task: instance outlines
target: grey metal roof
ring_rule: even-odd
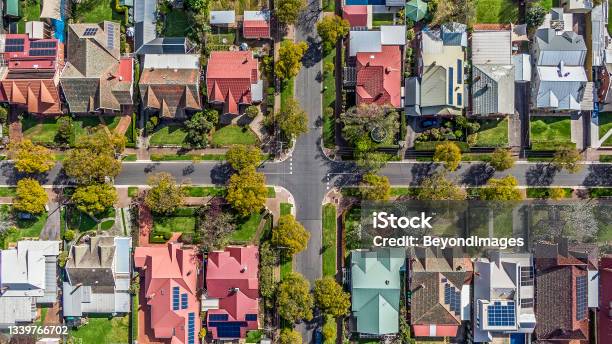
[[[530,55],[526,54],[517,54],[512,56],[512,62],[514,66],[515,72],[515,82],[526,82],[531,81],[531,60]]]
[[[406,114],[413,116],[417,116],[421,115],[420,106],[421,100],[420,87],[420,83],[418,77],[410,77],[405,79],[405,110]]]
[[[156,20],[157,0],[137,0],[134,5],[135,40],[135,50],[138,51],[142,45],[147,43],[152,40],[157,36],[156,31]]]
[[[129,274],[131,270],[130,271],[131,261],[130,257],[131,243],[131,238],[127,237],[116,237],[115,240],[116,251],[115,270],[116,273],[125,273]]]
[[[583,67],[579,66],[573,67],[564,67],[563,75],[561,77],[557,67],[537,66],[538,79],[536,85],[537,92],[536,96],[536,106],[539,108],[554,108],[568,110],[580,110],[580,106],[587,82],[586,74]]]
[[[143,45],[138,49],[136,53],[141,55],[152,54],[184,54],[188,52],[190,48],[189,41],[184,37],[159,37],[152,40]]]
[[[539,50],[546,51],[546,50],[553,51],[585,51],[587,50],[585,42],[583,37],[571,31],[564,32],[560,35],[557,35],[554,29],[541,29],[536,32],[536,43],[538,46]]]
[[[210,25],[229,24],[234,24],[236,20],[235,16],[235,12],[234,10],[231,10],[227,11],[210,11]]]
[[[359,52],[382,52],[381,39],[381,35],[380,31],[351,31],[349,35],[349,56],[355,56]]]
[[[474,31],[472,34],[472,64],[492,64],[507,65],[511,64],[511,48],[512,50],[511,34],[511,30],[498,30],[494,31]]]
[[[603,5],[598,5],[593,8],[591,12],[592,32],[592,48],[593,60],[592,62],[593,66],[602,66],[604,62],[605,49],[606,27],[606,23],[603,22]]]
[[[446,96],[447,88],[446,75],[447,73],[445,68],[441,66],[430,66],[425,68],[421,82],[421,107],[434,106],[441,106],[446,105]]]
[[[511,65],[475,65],[473,69],[473,113],[477,115],[502,114],[514,114],[514,67]]]

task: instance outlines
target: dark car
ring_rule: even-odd
[[[438,120],[436,119],[429,119],[421,122],[421,126],[424,130],[425,129],[439,125],[438,124]]]

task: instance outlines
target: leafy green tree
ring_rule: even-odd
[[[16,196],[13,203],[14,208],[20,211],[32,214],[42,214],[45,210],[45,206],[48,200],[48,196],[44,189],[36,179],[29,178],[25,178],[18,181],[16,191]]]
[[[28,174],[43,173],[51,169],[55,164],[55,156],[50,150],[43,146],[33,144],[30,140],[24,139],[25,140],[9,144],[9,157],[15,161],[14,167],[17,171]]]
[[[146,193],[144,201],[147,206],[155,213],[168,214],[172,213],[183,204],[186,193],[185,189],[183,185],[178,185],[174,177],[165,171],[149,176],[147,180],[148,185],[151,187]]]
[[[78,184],[104,183],[107,178],[113,178],[119,174],[121,167],[121,162],[117,160],[114,156],[108,152],[102,152],[98,153],[88,148],[76,148],[68,151],[62,163],[66,175],[75,179]]]
[[[337,325],[333,317],[329,316],[325,316],[325,321],[322,327],[321,332],[323,336],[324,340],[324,344],[335,344],[337,339]]]
[[[259,288],[261,296],[266,300],[270,300],[275,294],[277,285],[274,272],[277,262],[277,257],[275,251],[270,245],[270,241],[261,242],[259,249],[260,264],[259,275],[259,281],[260,283]]]
[[[236,228],[233,216],[227,212],[223,212],[220,203],[214,200],[212,200],[209,204],[203,207],[199,212],[200,220],[198,224],[198,229],[201,238],[205,239],[201,241],[199,246],[202,252],[208,252],[210,251],[224,248],[229,242],[229,237]]]
[[[275,3],[276,9],[275,13],[277,19],[280,23],[287,24],[295,24],[297,21],[300,13],[306,6],[306,0],[282,0]]]
[[[473,23],[476,16],[476,8],[474,0],[433,0],[428,3],[429,7],[429,12],[433,14],[432,23],[434,25],[438,25],[446,23],[457,22],[465,24],[469,24]]]
[[[280,216],[277,226],[272,229],[272,239],[271,241],[272,245],[283,249],[281,251],[285,257],[290,257],[304,250],[307,246],[310,237],[310,233],[296,220],[294,216],[289,214]]]
[[[566,193],[564,189],[559,187],[553,187],[548,190],[548,194],[550,199],[555,200],[560,200],[564,198]]]
[[[189,142],[191,146],[199,148],[205,147],[208,143],[208,135],[218,121],[218,114],[216,110],[212,109],[206,109],[206,110],[198,112],[192,116],[192,118],[184,122],[187,133],[187,142]]]
[[[108,184],[91,184],[93,185],[78,186],[71,198],[72,201],[79,210],[85,213],[92,214],[98,214],[113,206],[117,200],[117,193],[114,187]]]
[[[261,149],[255,146],[241,145],[234,145],[228,150],[226,154],[226,158],[227,162],[231,165],[234,170],[239,171],[244,169],[248,167],[255,167],[260,164],[263,159],[263,155]]]
[[[6,124],[8,120],[8,111],[6,107],[4,106],[0,106],[0,123],[2,124]]]
[[[64,232],[63,237],[64,240],[69,242],[73,240],[75,236],[75,232],[72,230],[69,229]]]
[[[72,135],[73,129],[73,122],[71,117],[67,116],[63,116],[57,120],[58,128],[55,139],[58,143],[65,144],[69,144]]]
[[[354,155],[355,155],[356,165],[363,170],[367,172],[372,173],[379,170],[384,167],[389,160],[389,155],[380,152],[370,151],[362,151],[356,148]]]
[[[300,135],[308,132],[308,117],[306,113],[295,99],[287,100],[283,109],[278,116],[277,120],[279,127],[285,136],[290,139],[296,138]]]
[[[303,320],[312,320],[313,316],[312,310],[314,303],[313,297],[310,293],[310,283],[300,274],[292,271],[279,285],[277,296],[277,308],[281,317],[290,323],[294,323]]]
[[[526,23],[528,27],[532,28],[536,28],[540,26],[543,22],[546,15],[548,11],[544,8],[538,4],[532,4],[528,9],[526,15]]]
[[[479,193],[481,200],[503,201],[522,200],[523,196],[521,192],[518,187],[518,181],[513,175],[509,175],[499,179],[493,178],[489,179],[485,187],[481,188]]]
[[[100,126],[91,134],[80,138],[79,142],[77,142],[77,148],[83,148],[88,149],[96,154],[108,154],[112,155],[121,153],[125,148],[127,140],[125,136],[113,131],[107,131],[104,127]]]
[[[420,200],[465,200],[467,196],[465,190],[455,184],[450,180],[447,179],[443,173],[436,173],[423,179],[417,193],[417,198]]]
[[[515,161],[511,154],[509,149],[501,148],[497,148],[492,154],[490,163],[492,167],[499,171],[506,170],[513,167]]]
[[[249,106],[245,109],[245,115],[252,119],[258,116],[260,112],[260,111],[258,107],[253,105]]]
[[[337,15],[331,16],[324,16],[322,20],[317,23],[317,31],[322,40],[324,49],[326,51],[332,50],[339,39],[347,35],[350,29],[350,25],[348,21],[344,19]]]
[[[448,141],[436,145],[435,151],[433,157],[433,162],[442,162],[447,170],[452,171],[457,169],[461,160],[461,151],[459,147],[455,143]]]
[[[256,172],[255,168],[252,166],[243,169],[237,173],[231,176],[228,186],[228,190],[226,198],[229,204],[242,216],[247,216],[250,214],[258,212],[264,207],[267,194],[267,189],[265,183],[265,178],[263,174]]]
[[[282,344],[302,344],[302,338],[300,333],[294,329],[287,328],[283,328],[285,329],[282,329],[279,337],[279,343]]]
[[[301,62],[304,55],[308,48],[307,43],[303,42],[295,43],[290,40],[282,40],[279,50],[279,58],[275,65],[275,73],[278,78],[282,80],[288,80],[290,79],[298,74],[302,66]],[[286,87],[292,87],[290,84]]]
[[[195,13],[203,11],[208,12],[209,0],[185,0],[185,4],[186,4],[188,8],[192,9]]]
[[[372,173],[368,173],[363,176],[362,181],[360,185],[360,191],[361,195],[364,200],[376,201],[387,200],[390,198],[390,193],[391,189],[389,181],[386,176],[379,176]]]
[[[582,158],[578,150],[564,147],[556,151],[553,158],[552,162],[551,162],[553,166],[559,169],[564,169],[570,173],[575,173],[581,170],[580,162]]]
[[[325,277],[315,281],[313,292],[315,303],[322,312],[333,317],[340,317],[348,314],[350,306],[350,294],[344,291],[341,285],[337,283],[335,279],[331,277]]]
[[[342,133],[345,139],[351,143],[359,150],[363,152],[369,151],[373,151],[377,143],[372,138],[374,132],[378,133],[380,137],[375,138],[384,140],[395,134],[399,128],[399,115],[395,110],[388,107],[374,104],[362,104],[351,108],[344,113],[340,115],[340,121],[343,125]]]

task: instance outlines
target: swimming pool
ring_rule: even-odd
[[[66,42],[65,41],[65,22],[64,20],[65,16],[64,12],[65,8],[65,0],[61,0],[60,10],[60,14],[61,20],[53,19],[52,18],[52,22],[54,27],[54,37],[60,41],[62,43]]]

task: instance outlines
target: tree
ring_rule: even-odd
[[[251,166],[251,167],[255,167],[260,164],[263,159],[263,155],[260,148],[255,146],[239,145],[234,145],[228,150],[226,154],[226,158],[227,162],[231,165],[234,170],[239,171]]]
[[[489,179],[485,187],[481,188],[479,195],[482,200],[502,201],[521,200],[523,197],[521,192],[518,188],[518,181],[513,175],[509,175],[499,179],[493,178]]]
[[[0,106],[0,123],[2,124],[6,124],[8,119],[8,111],[6,107],[4,106]]]
[[[279,343],[282,344],[302,344],[302,338],[300,333],[294,329],[287,328],[283,328],[285,329],[282,329],[279,337]]]
[[[296,138],[300,135],[308,132],[308,117],[306,113],[295,99],[288,99],[285,104],[277,119],[279,127],[285,136],[290,139]]]
[[[348,314],[350,305],[350,294],[344,291],[341,285],[337,283],[335,279],[331,277],[325,277],[315,281],[313,292],[315,303],[322,312],[333,317],[339,317]]]
[[[492,154],[490,163],[496,170],[501,171],[506,170],[510,168],[514,165],[514,160],[510,152],[510,150],[502,148],[497,148]]]
[[[337,41],[348,34],[350,27],[349,22],[337,15],[331,16],[324,16],[322,20],[317,23],[317,31],[322,40],[324,49],[326,51],[333,49]]]
[[[211,109],[206,109],[206,110],[198,112],[192,116],[193,117],[185,122],[185,127],[187,131],[187,142],[189,142],[191,146],[199,148],[205,147],[208,143],[208,134],[218,122],[218,114],[217,110]]]
[[[533,4],[528,8],[526,15],[526,23],[529,28],[537,28],[542,24],[547,13],[547,10],[538,4]]]
[[[30,174],[39,173],[43,173],[51,169],[55,164],[55,157],[50,150],[43,146],[33,144],[30,140],[24,139],[25,140],[9,144],[9,155],[15,162],[15,169],[20,172]]]
[[[461,151],[459,147],[455,143],[448,141],[436,145],[435,151],[433,157],[433,162],[442,162],[447,170],[452,171],[457,169],[461,160]]]
[[[75,179],[78,184],[104,183],[107,178],[113,178],[119,174],[121,167],[121,162],[116,159],[113,155],[108,152],[97,153],[97,152],[88,148],[76,148],[68,151],[62,163],[66,175]]]
[[[72,230],[69,229],[64,232],[63,237],[64,240],[69,242],[73,240],[75,236],[75,232]]]
[[[193,12],[197,13],[203,11],[208,12],[209,0],[186,0],[185,2],[188,8],[192,9],[194,11]]]
[[[55,139],[58,143],[65,144],[69,144],[72,135],[73,129],[73,122],[71,117],[67,116],[63,116],[57,120],[58,128]]]
[[[564,189],[559,187],[553,187],[548,190],[548,194],[550,199],[555,200],[559,200],[565,198],[565,194],[566,194]]]
[[[388,200],[390,197],[390,193],[391,187],[388,178],[385,176],[379,176],[372,173],[368,173],[363,176],[361,185],[360,186],[360,191],[361,195],[364,200],[377,201]]]
[[[279,22],[285,24],[294,24],[296,23],[300,13],[306,6],[305,0],[285,0],[277,2],[278,4],[275,3],[276,9],[276,17]]]
[[[333,317],[329,316],[327,316],[326,315],[324,324],[322,327],[321,332],[323,336],[324,340],[324,344],[332,344],[336,343],[337,337],[337,325]]]
[[[474,4],[474,0],[433,0],[429,2],[430,11],[429,12],[433,14],[432,25],[439,25],[445,23],[457,22],[465,24],[470,24],[473,22],[476,15],[476,8]]]
[[[77,187],[71,198],[72,201],[79,210],[88,214],[98,214],[113,206],[117,200],[117,193],[114,187],[109,184],[93,184],[91,185],[81,186]]]
[[[147,182],[151,189],[148,190],[145,196],[144,202],[154,213],[168,214],[173,213],[177,208],[183,204],[186,193],[183,185],[178,185],[173,176],[165,172],[158,173],[148,177]]]
[[[572,149],[567,147],[563,147],[558,150],[555,153],[551,164],[555,167],[559,169],[564,169],[571,173],[575,173],[581,170],[581,166],[579,163],[581,159],[580,152],[576,149]]]
[[[113,131],[106,130],[103,126],[100,126],[91,134],[80,138],[79,142],[77,144],[77,148],[86,148],[96,154],[110,154],[108,155],[120,154],[125,148],[127,140],[125,136]]]
[[[258,107],[253,105],[249,106],[245,109],[245,115],[252,119],[258,116],[260,112],[260,111]]]
[[[276,291],[277,283],[274,271],[277,264],[277,256],[275,251],[270,245],[270,241],[263,241],[259,247],[259,288],[261,296],[268,302],[274,295]]]
[[[450,180],[447,179],[443,173],[436,173],[423,179],[417,193],[417,198],[420,200],[465,200],[467,196],[465,190],[455,184]]]
[[[200,236],[205,239],[200,244],[201,251],[207,252],[225,247],[228,243],[230,235],[236,228],[232,215],[222,211],[220,201],[215,197],[209,204],[202,208],[199,212],[200,219],[198,228]]]
[[[289,214],[280,216],[277,226],[272,229],[272,239],[271,241],[272,245],[277,247],[282,248],[282,254],[286,257],[290,257],[304,250],[307,246],[310,237],[310,233],[296,220],[294,216]]]
[[[278,78],[282,80],[288,80],[297,75],[302,67],[301,61],[308,48],[307,43],[303,42],[295,43],[290,40],[282,40],[279,50],[279,59],[275,65],[275,73]],[[281,6],[286,1],[282,1],[280,5]],[[286,87],[292,87],[290,84]]]
[[[277,296],[277,301],[278,311],[281,317],[290,323],[294,323],[303,320],[310,320],[313,318],[313,314],[312,310],[314,302],[312,295],[310,293],[310,283],[300,274],[292,271],[279,285]]]
[[[37,180],[30,178],[25,178],[18,181],[16,191],[16,196],[13,203],[14,208],[20,211],[32,214],[39,214],[45,212],[45,206],[48,200],[48,196],[44,189]]]
[[[351,143],[359,150],[363,152],[368,151],[372,151],[377,143],[373,137],[380,141],[395,134],[399,128],[399,114],[393,109],[388,107],[375,104],[362,104],[351,108],[344,113],[340,115],[340,121],[343,125],[342,133],[345,139]]]
[[[226,198],[229,204],[242,216],[246,216],[253,213],[260,212],[264,205],[267,193],[267,189],[265,183],[265,178],[263,174],[257,172],[253,166],[250,166],[231,176],[228,186],[228,190]]]
[[[354,154],[356,161],[356,165],[364,171],[372,173],[381,169],[386,164],[389,159],[389,155],[379,152],[363,151],[356,149]]]

